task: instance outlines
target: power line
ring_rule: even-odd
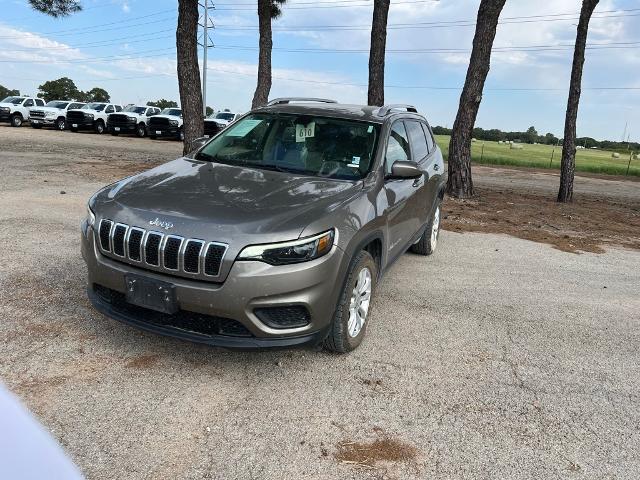
[[[424,28],[439,28],[458,27],[475,26],[476,20],[452,20],[450,21],[438,21],[388,24],[386,30]],[[578,13],[564,13],[562,14],[537,15],[510,17],[505,17],[499,21],[499,24],[509,24],[530,23],[564,21],[576,21]],[[274,26],[272,31],[311,31],[336,30],[340,31],[363,30],[369,30],[371,27],[370,23],[365,25],[307,25],[283,27]],[[600,16],[594,15],[592,19],[629,17],[639,16],[640,9],[628,9],[626,10],[614,10],[599,12]],[[257,30],[259,26],[255,25],[240,26],[225,24],[217,24],[215,28],[222,30]],[[606,13],[616,13],[616,15],[600,15]],[[570,17],[566,16],[574,15]]]

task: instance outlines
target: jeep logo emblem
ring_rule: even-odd
[[[170,222],[161,221],[158,217],[156,219],[149,222],[150,225],[162,228],[166,230],[173,228],[174,224]]]

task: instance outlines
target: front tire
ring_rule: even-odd
[[[180,129],[179,136],[179,141],[184,142],[184,138],[185,138],[183,129]]]
[[[60,131],[64,131],[66,128],[66,120],[63,118],[58,118],[56,121],[55,125],[56,129]]]
[[[95,131],[97,134],[101,134],[104,133],[105,129],[105,126],[102,120],[98,120],[95,125]]]
[[[371,310],[371,301],[377,279],[377,265],[372,256],[367,251],[361,251],[351,263],[343,290],[340,296],[329,333],[323,344],[326,349],[339,353],[347,353],[358,347],[365,336],[368,316]]]
[[[21,115],[19,114],[14,114],[11,118],[11,126],[14,127],[21,127],[23,123],[23,119]]]
[[[437,247],[440,229],[441,219],[441,200],[438,198],[433,214],[424,232],[418,241],[410,248],[411,252],[421,255],[427,256],[433,254]]]
[[[145,124],[139,124],[137,127],[136,131],[136,135],[140,138],[141,138],[145,137],[146,133],[146,129],[144,125]]]

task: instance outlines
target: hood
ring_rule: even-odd
[[[11,103],[0,102],[0,107],[8,107],[13,108],[18,106]]]
[[[67,111],[70,112],[79,112],[86,113],[99,114],[104,113],[104,110],[99,111],[94,109],[71,109]]]
[[[46,113],[59,113],[59,112],[64,110],[65,109],[61,109],[52,107],[32,107],[31,106],[30,111],[42,111]]]
[[[263,243],[296,239],[308,224],[330,213],[362,190],[362,182],[341,181],[227,165],[182,158],[120,181],[97,194],[93,204],[98,219],[105,218],[149,229],[149,223],[156,220],[174,225],[167,233],[211,241],[221,241],[235,247],[256,243]]]
[[[182,117],[173,115],[163,115],[157,114],[159,115],[155,115],[151,118],[164,118],[176,120],[181,120]]]

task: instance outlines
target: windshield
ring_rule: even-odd
[[[179,109],[171,108],[167,108],[162,110],[161,115],[181,116],[182,114],[181,110]]]
[[[25,97],[21,97],[9,96],[11,97],[7,97],[0,103],[10,103],[16,105],[21,104]]]
[[[48,107],[60,109],[65,109],[69,102],[59,101],[51,101],[46,104],[47,108]]]
[[[144,114],[147,108],[148,107],[136,106],[129,106],[124,109],[125,112],[130,112],[138,114]]]
[[[233,113],[225,112],[218,112],[211,118],[226,120],[230,121],[233,120],[234,116],[234,114]]]
[[[289,172],[337,179],[358,180],[364,177],[370,170],[374,157],[379,125],[363,122],[305,115],[281,114],[254,114],[246,117],[224,130],[198,153],[197,159],[248,167]]]
[[[90,103],[88,104],[83,106],[82,109],[90,109],[98,111],[102,111],[106,106],[106,104],[104,103]]]

